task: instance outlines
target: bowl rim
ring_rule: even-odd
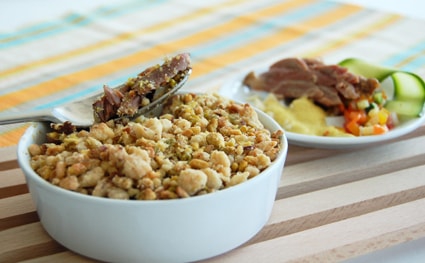
[[[288,144],[286,135],[284,130],[279,126],[275,120],[260,110],[254,107],[255,110],[261,119],[267,119],[272,129],[266,128],[272,132],[278,129],[283,131],[281,138],[280,144],[282,148],[274,161],[258,175],[242,183],[204,195],[194,196],[186,198],[171,199],[151,200],[130,200],[114,199],[89,195],[87,195],[59,187],[48,182],[41,177],[34,171],[30,165],[30,156],[28,150],[31,141],[33,141],[38,134],[34,134],[41,129],[48,129],[48,126],[46,122],[34,122],[28,127],[18,143],[17,152],[18,162],[21,169],[25,175],[26,181],[31,180],[44,189],[59,194],[64,195],[72,199],[88,202],[96,202],[100,204],[122,204],[134,206],[147,205],[164,205],[176,203],[183,204],[190,202],[196,202],[215,197],[219,195],[230,194],[236,191],[242,191],[245,185],[250,184],[254,184],[258,181],[263,179],[268,172],[274,167],[279,165],[280,162],[283,162],[283,166],[286,161],[286,157],[288,149]],[[279,179],[282,176],[283,170],[281,172]],[[260,122],[264,125],[263,121]]]

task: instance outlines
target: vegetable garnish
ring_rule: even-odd
[[[425,94],[425,83],[423,79],[417,75],[413,73],[385,67],[374,65],[363,60],[352,58],[348,58],[339,63],[339,65],[347,68],[352,73],[361,75],[366,77],[375,78],[381,83],[389,77],[393,81],[393,94],[385,94],[391,98],[384,102],[384,108],[390,112],[392,112],[402,117],[418,117],[424,114]]]
[[[386,100],[386,95],[383,91],[379,91],[369,98],[361,98],[357,100],[354,100],[343,109],[344,119],[344,127],[347,132],[356,136],[377,135],[383,134],[394,127],[397,122],[398,118],[384,107]]]

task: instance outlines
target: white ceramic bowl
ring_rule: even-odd
[[[282,150],[270,167],[257,176],[241,184],[211,194],[183,199],[173,200],[140,201],[130,200],[117,200],[83,195],[54,186],[39,177],[30,167],[29,160],[28,146],[33,143],[42,143],[48,128],[46,124],[36,123],[28,129],[19,142],[18,151],[18,161],[24,173],[42,225],[51,237],[72,251],[98,260],[112,262],[184,262],[200,260],[218,255],[237,247],[250,239],[264,226],[270,215],[283,170],[287,152],[287,141],[285,135],[282,139]],[[274,131],[281,127],[264,113],[258,112],[259,118],[267,129]]]

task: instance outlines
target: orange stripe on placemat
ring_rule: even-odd
[[[395,67],[400,68],[401,68],[407,65],[413,61],[414,61],[419,58],[425,56],[425,51],[421,51],[421,52],[416,53],[407,57],[395,65]]]
[[[19,139],[23,134],[27,128],[28,128],[29,124],[27,124],[3,133],[0,133],[0,147],[6,147],[15,145],[18,143]]]
[[[355,32],[348,35],[344,35],[344,36],[333,41],[329,41],[327,44],[316,48],[312,51],[303,55],[307,57],[321,56],[326,53],[332,52],[332,51],[354,42],[355,41],[368,36],[382,29],[391,25],[400,20],[403,17],[399,15],[389,15],[372,24],[367,27],[362,28]]]
[[[329,11],[318,16],[297,24],[290,28],[280,30],[270,35],[256,39],[252,42],[246,44],[242,46],[238,46],[237,51],[231,50],[216,55],[210,58],[208,62],[204,61],[200,61],[196,66],[196,73],[200,75],[207,74],[220,67],[240,61],[253,55],[253,50],[257,53],[268,50],[280,45],[284,42],[290,41],[302,37],[305,33],[331,24],[340,20],[349,15],[363,9],[360,7],[348,5],[344,5]]]
[[[113,38],[101,41],[95,44],[90,45],[47,58],[22,65],[0,72],[0,77],[4,77],[21,73],[27,70],[32,70],[38,67],[58,62],[86,54],[102,48],[110,47],[118,44],[122,42],[131,40],[141,35],[166,29],[173,26],[177,23],[184,23],[212,13],[226,5],[227,8],[231,6],[236,5],[244,1],[245,0],[236,0],[209,7],[196,10],[181,17],[174,18],[158,24],[156,24],[146,28],[132,32],[121,33]]]
[[[148,61],[155,60],[170,53],[174,53],[185,47],[202,44],[207,41],[212,37],[216,38],[222,35],[229,34],[229,29],[230,32],[238,30],[248,25],[256,22],[256,20],[251,21],[242,16],[237,17],[226,23],[210,28],[179,40],[173,41],[163,45],[158,45],[151,48],[140,51],[106,63],[94,66],[90,68],[63,76],[14,92],[2,96],[3,103],[0,106],[0,110],[4,110],[32,100],[55,93],[61,90],[69,88],[79,83],[101,77],[115,72],[117,68],[123,69],[131,67]],[[274,14],[282,14],[282,12],[287,12],[291,9],[313,1],[309,0],[297,1],[295,0],[290,2],[286,2],[273,6],[269,6],[265,9],[257,11],[258,16],[267,17]],[[164,49],[163,47],[169,47]]]

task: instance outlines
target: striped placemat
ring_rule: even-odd
[[[191,52],[193,61],[193,74],[184,89],[202,92],[215,90],[239,73],[270,64],[280,58],[293,56],[320,57],[331,64],[348,57],[359,57],[384,65],[412,71],[420,75],[425,76],[425,34],[420,34],[425,26],[425,21],[374,11],[357,6],[328,1],[303,0],[271,1],[222,0],[213,2],[175,1],[170,0],[152,1],[140,1],[132,0],[98,7],[90,12],[66,14],[58,19],[35,24],[10,33],[0,34],[0,113],[23,112],[54,107],[81,97],[101,92],[103,84],[116,85],[151,65],[160,63],[164,57],[183,52]],[[0,125],[0,147],[15,146],[28,124]]]

